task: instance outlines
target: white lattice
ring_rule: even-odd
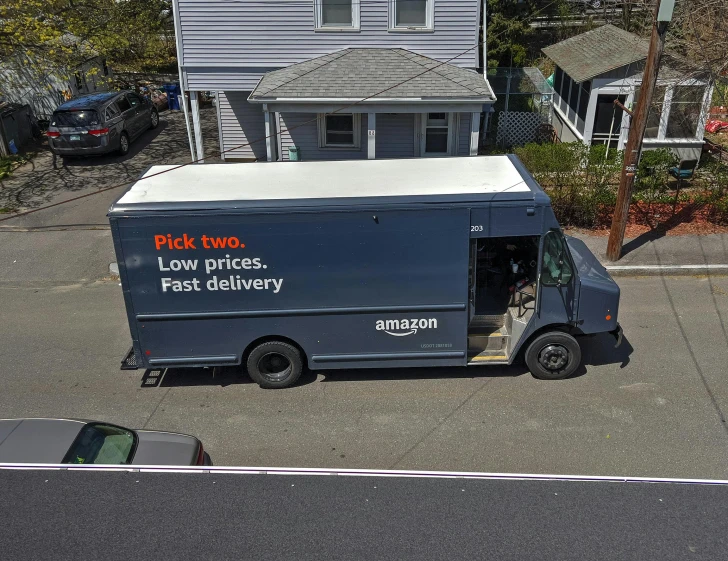
[[[538,135],[540,125],[548,122],[547,118],[538,113],[530,112],[501,112],[498,116],[498,122],[496,140],[499,145],[507,147],[521,145],[536,140]]]

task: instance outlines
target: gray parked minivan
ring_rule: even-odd
[[[115,151],[124,156],[129,150],[130,143],[148,129],[157,127],[159,123],[159,115],[152,103],[130,91],[88,94],[77,98],[60,105],[52,115],[47,133],[50,149],[53,154],[61,156],[80,156],[98,154],[104,154]]]

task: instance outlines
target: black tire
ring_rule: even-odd
[[[563,332],[554,331],[542,334],[534,339],[527,348],[525,355],[525,361],[532,375],[538,379],[551,380],[566,379],[574,373],[581,363],[581,351],[578,341],[572,336]]]
[[[151,114],[151,124],[150,128],[152,129],[156,129],[159,124],[159,115],[157,110],[156,109],[152,109]]]
[[[126,132],[122,132],[120,136],[119,154],[123,156],[128,154],[130,145],[129,137]]]
[[[290,344],[278,341],[270,341],[259,345],[252,350],[248,356],[247,363],[247,371],[251,378],[262,388],[273,389],[289,387],[295,383],[302,373],[303,363],[300,351]]]

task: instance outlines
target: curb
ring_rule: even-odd
[[[114,262],[111,262],[109,266],[109,271],[111,275],[119,277],[119,270],[118,263]]]
[[[669,275],[673,276],[680,275],[707,275],[711,274],[724,275],[728,275],[728,264],[705,264],[701,265],[604,265],[611,276],[660,276]]]

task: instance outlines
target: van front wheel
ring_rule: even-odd
[[[297,348],[287,343],[276,341],[270,341],[261,344],[254,348],[247,357],[247,369],[250,376],[261,388],[283,388],[293,385],[301,375],[303,366],[301,353]]]
[[[573,374],[581,363],[581,350],[579,344],[573,336],[563,332],[549,332],[541,335],[534,339],[528,347],[525,354],[525,360],[528,367],[533,376],[540,379],[554,380],[567,378]]]

